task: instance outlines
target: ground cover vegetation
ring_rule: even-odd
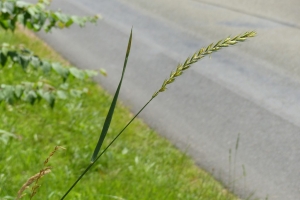
[[[19,192],[19,196],[26,195],[22,198],[51,199],[63,198],[68,194],[68,199],[236,199],[209,175],[195,166],[192,160],[177,150],[167,141],[159,136],[151,130],[140,120],[136,120],[131,123],[132,115],[124,106],[115,104],[121,86],[122,78],[115,96],[111,97],[89,78],[96,73],[89,71],[85,71],[70,67],[64,67],[69,64],[33,35],[15,28],[17,21],[32,30],[38,31],[45,27],[46,32],[53,28],[62,28],[70,26],[74,22],[81,25],[87,22],[95,22],[95,17],[75,17],[56,12],[46,10],[47,1],[41,1],[34,5],[18,1],[1,1],[1,26],[4,30],[0,31],[1,53],[1,68],[0,72],[1,88],[1,99],[0,140],[1,144],[0,167],[0,199],[15,199],[24,182],[24,191]],[[152,97],[149,102],[153,99],[196,61],[224,47],[230,46],[254,36],[255,32],[248,32],[232,38],[227,38],[198,51],[182,65],[178,65],[176,69]],[[123,132],[123,128],[129,120],[131,124],[111,149],[106,148],[104,153],[99,153],[102,145],[107,146]],[[66,193],[68,187],[80,176],[79,180],[85,175],[79,184],[70,194]],[[124,76],[132,37],[131,33],[128,45],[123,70]],[[94,142],[99,136],[100,129],[102,131],[96,147]],[[31,189],[26,188],[31,182]],[[101,157],[101,162],[95,162]],[[39,52],[38,56],[32,52]],[[113,112],[114,116],[110,125]]]

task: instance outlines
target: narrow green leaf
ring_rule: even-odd
[[[96,146],[93,154],[91,160],[91,162],[94,162],[97,157],[98,154],[105,138],[109,128],[116,104],[121,86],[122,85],[122,81],[125,73],[127,63],[130,51],[132,38],[132,29],[131,31],[128,43],[125,59],[122,72],[121,78],[117,89],[112,102],[108,113],[106,117],[105,122],[103,126],[102,131],[99,138],[98,142]]]

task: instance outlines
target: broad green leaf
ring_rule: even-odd
[[[13,104],[14,100],[14,88],[12,86],[8,85],[1,85],[2,95],[3,93],[4,98],[9,104]]]
[[[27,12],[32,16],[35,16],[39,11],[35,6],[30,6],[27,8]]]
[[[60,90],[59,89],[56,93],[57,97],[60,99],[67,99],[68,97],[64,91]]]
[[[5,66],[5,65],[9,59],[7,58],[10,58],[12,62],[19,64],[24,70],[28,67],[29,63],[31,67],[36,70],[40,68],[44,73],[49,73],[53,68],[53,71],[57,73],[62,77],[64,81],[67,79],[70,74],[74,77],[78,79],[85,79],[83,78],[94,76],[98,74],[96,71],[92,70],[81,70],[75,67],[67,68],[69,67],[64,66],[59,63],[53,63],[46,61],[42,60],[31,51],[28,49],[24,48],[20,50],[16,50],[15,47],[5,43],[2,43],[1,47],[0,48],[0,65]]]
[[[44,97],[45,91],[42,89],[38,89],[36,93],[37,93],[39,100],[42,98],[44,99]]]
[[[51,0],[41,0],[41,1],[45,6],[50,5]]]
[[[43,72],[45,73],[49,73],[51,70],[51,64],[50,63],[46,61],[42,61],[41,67]]]
[[[65,28],[65,24],[63,22],[59,21],[57,23],[57,27],[61,28],[61,29]]]
[[[15,91],[15,95],[17,99],[20,99],[24,91],[24,87],[21,85],[17,85],[15,88],[14,93]]]
[[[69,70],[65,68],[58,63],[52,63],[52,67],[58,74],[62,76],[64,83],[68,77],[69,74]]]
[[[72,20],[70,15],[65,14],[59,11],[57,12],[52,11],[46,8],[48,4],[48,2],[40,0],[37,4],[28,3],[23,1],[11,0],[2,0],[0,3],[0,13],[1,11],[0,20],[0,24],[3,29],[8,30],[6,29],[14,30],[16,26],[17,21],[25,26],[30,29],[36,31],[40,31],[44,26],[45,32],[50,31],[53,27],[57,28],[58,27],[64,28],[72,25],[74,21]],[[94,23],[98,19],[95,17],[78,17],[77,24],[81,26],[88,22]]]
[[[50,107],[53,108],[55,104],[55,99],[54,95],[50,92],[45,92],[42,97],[43,98],[47,101]]]
[[[81,26],[85,25],[84,24],[84,19],[80,17],[76,16],[71,16],[71,18],[73,21],[75,23]]]
[[[9,44],[7,43],[2,43],[2,49],[1,50],[4,56],[7,56],[9,49]]]
[[[69,84],[67,83],[62,83],[59,87],[65,90],[69,89]]]
[[[82,96],[81,95],[83,94],[83,91],[79,90],[71,89],[70,92],[71,96],[78,98]]]
[[[9,20],[0,20],[0,23],[1,27],[5,29],[6,31],[9,27]]]
[[[98,142],[96,146],[93,154],[91,160],[92,164],[96,159],[97,157],[104,140],[108,131],[113,115],[114,111],[117,101],[120,89],[121,89],[122,82],[125,72],[129,55],[131,46],[132,36],[132,30],[131,30],[126,53],[121,78],[117,89],[112,102],[108,113],[105,120],[100,136]]]
[[[60,21],[64,23],[67,23],[69,21],[69,17],[66,15],[60,12],[57,12],[55,13],[57,17],[59,20]]]
[[[42,27],[45,23],[47,19],[47,15],[44,13],[40,13],[38,23],[39,21],[40,26]]]
[[[21,62],[19,60],[19,54],[18,56],[17,52],[14,51],[10,51],[7,53],[9,57],[10,57],[13,62],[17,63]]]
[[[21,53],[25,55],[32,56],[33,54],[33,52],[28,49],[23,47],[20,51]],[[36,57],[36,56],[35,55],[35,57]]]
[[[20,62],[19,63],[24,70],[26,70],[27,67],[30,61],[30,57],[28,56],[19,56],[19,60]]]
[[[70,17],[69,19],[65,24],[66,27],[69,27],[74,23],[72,19]]]
[[[37,68],[42,67],[41,64],[41,62],[39,58],[35,56],[32,56],[30,62],[30,63],[35,69],[39,69]],[[49,71],[51,70],[51,67],[48,68],[50,68]]]
[[[2,12],[6,12],[12,15],[13,15],[14,11],[14,2],[5,1],[3,5]]]
[[[25,94],[26,101],[27,101],[31,104],[33,105],[37,99],[38,95],[37,97],[36,91],[35,93],[33,90],[30,91]]]
[[[34,30],[33,23],[31,21],[27,20],[25,25],[26,27],[27,28],[31,30]]]
[[[87,77],[91,77],[99,75],[98,74],[96,71],[92,70],[85,70],[85,75],[86,73]]]
[[[31,4],[23,1],[16,1],[16,6],[20,8],[22,8],[26,7],[30,5]]]
[[[70,73],[75,77],[82,80],[83,79],[85,78],[85,74],[84,71],[80,70],[76,68],[73,67],[69,69]]]
[[[17,17],[17,21],[23,25],[25,26],[27,18],[25,18],[26,13],[23,15],[18,15]]]
[[[14,21],[16,20],[12,19],[10,20],[8,20],[8,26],[10,30],[14,31],[16,26],[16,25]]]
[[[37,24],[33,24],[34,31],[39,31],[41,29],[41,25]]]

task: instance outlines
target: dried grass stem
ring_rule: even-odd
[[[46,166],[48,163],[50,159],[55,153],[58,149],[62,149],[65,150],[65,148],[60,146],[56,146],[54,149],[43,163],[44,167],[40,172],[31,177],[26,181],[18,192],[17,198],[15,199],[19,199],[23,197],[24,195],[23,193],[27,187],[28,188],[34,181],[35,183],[33,187],[32,186],[32,191],[30,196],[30,200],[36,194],[37,190],[40,186],[38,184],[39,179],[43,177],[44,175],[49,173],[51,172],[50,168],[51,168],[50,166]]]
[[[39,179],[46,174],[47,174],[51,172],[50,167],[46,167],[48,168],[43,169],[38,173],[31,177],[26,181],[18,192],[18,194],[17,199],[18,199],[22,198],[24,190],[29,187],[32,183]]]

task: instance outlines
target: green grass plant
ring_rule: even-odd
[[[115,108],[121,86],[126,69],[127,63],[129,56],[131,47],[132,37],[132,30],[131,30],[124,62],[122,73],[119,84],[114,96],[104,123],[98,142],[96,146],[90,163],[85,170],[73,184],[60,200],[62,200],[68,195],[82,178],[93,166],[98,160],[108,149],[118,138],[126,129],[132,122],[144,109],[160,92],[164,92],[166,90],[166,86],[174,82],[176,78],[182,75],[184,70],[188,69],[193,64],[205,56],[217,51],[224,47],[229,47],[229,46],[237,44],[238,42],[242,42],[251,37],[253,37],[257,34],[254,31],[250,32],[246,32],[243,34],[238,35],[232,38],[228,37],[224,39],[219,41],[215,45],[213,43],[206,47],[201,49],[195,53],[192,57],[188,57],[184,63],[177,66],[176,70],[171,72],[170,77],[164,81],[161,87],[158,91],[154,93],[150,99],[124,127],[106,147],[102,151],[98,156],[100,150],[105,138],[110,125]]]
[[[93,151],[112,101],[112,97],[93,81],[89,80],[80,81],[70,78],[66,83],[75,88],[86,91],[80,97],[57,101],[54,108],[50,109],[46,102],[41,101],[34,106],[29,104],[19,103],[13,106],[4,103],[0,104],[1,115],[0,122],[0,129],[6,131],[11,134],[4,134],[0,132],[0,199],[15,199],[19,190],[28,179],[37,173],[44,166],[43,162],[56,145],[65,147],[66,151],[59,151],[49,162],[52,172],[44,176],[39,182],[41,186],[33,198],[40,199],[60,199],[68,188],[85,169]],[[176,149],[172,144],[149,128],[142,120],[136,119],[107,151],[83,178],[75,190],[71,192],[66,199],[78,200],[97,199],[151,199],[168,200],[181,199],[186,200],[190,199],[199,200],[203,199],[210,200],[232,200],[237,198],[231,194],[218,182],[212,178],[209,174],[198,168],[190,158]],[[61,57],[30,33],[17,30],[15,33],[0,31],[0,41],[12,44],[24,44],[42,57],[68,64]],[[115,111],[113,119],[107,133],[103,146],[107,146],[133,116],[124,105],[118,102]],[[18,77],[26,77],[28,81],[41,80],[46,76],[36,72],[26,73],[20,68],[6,67],[0,70],[0,77],[1,83],[9,84],[18,81]],[[47,79],[53,85],[61,84],[60,77],[51,73]],[[22,198],[29,199],[31,191],[27,190],[28,195]]]

